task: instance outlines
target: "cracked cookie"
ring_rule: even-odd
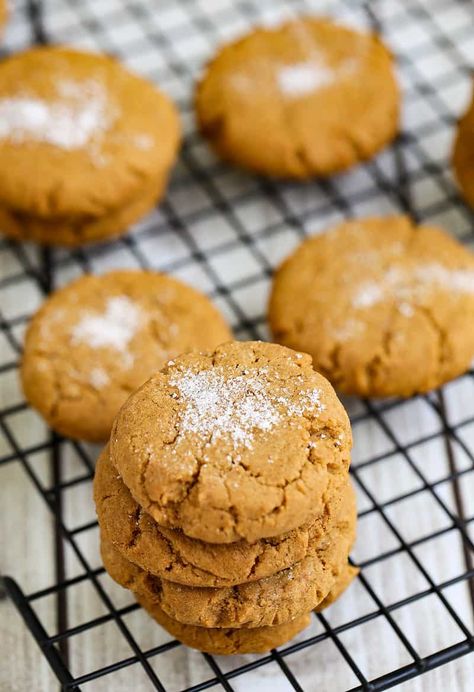
[[[42,415],[51,427],[59,433],[75,438],[98,442],[106,440],[109,435],[115,415],[130,394],[175,354],[193,350],[209,349],[231,338],[231,333],[219,312],[205,296],[183,283],[165,275],[146,271],[115,271],[100,276],[86,275],[52,294],[32,319],[27,331],[21,368],[21,379],[26,398]]]
[[[156,602],[167,615],[181,623],[204,627],[257,627],[283,624],[315,608],[326,598],[337,582],[342,581],[339,591],[346,580],[341,578],[342,573],[347,576],[347,557],[355,536],[356,513],[354,492],[348,480],[341,494],[341,501],[331,513],[327,527],[323,535],[310,536],[307,554],[303,559],[290,567],[264,579],[227,588],[204,588],[185,586],[151,575],[125,559],[113,545],[102,537],[101,550],[104,566],[111,577],[121,585],[144,597],[150,602]]]
[[[453,238],[438,228],[416,225],[404,215],[381,218],[367,218],[346,222],[334,229],[304,241],[276,272],[269,305],[269,320],[274,339],[287,346],[307,352],[312,355],[314,366],[342,392],[364,396],[409,396],[432,389],[467,371],[474,355],[474,255]]]
[[[106,56],[57,46],[34,48],[8,58],[0,64],[0,166],[9,173],[0,179],[0,224],[3,232],[17,239],[26,239],[48,244],[76,245],[115,236],[152,207],[164,191],[169,170],[176,156],[180,135],[178,116],[172,102],[152,84],[127,70],[115,60]]]
[[[468,204],[474,208],[474,92],[471,101],[466,112],[460,120],[458,126],[455,139],[452,161],[456,177],[464,197]]]
[[[195,105],[200,129],[220,156],[237,165],[265,175],[302,179],[336,173],[371,157],[393,139],[398,130],[400,97],[391,54],[375,34],[362,33],[323,18],[304,18],[290,21],[276,28],[260,28],[223,47],[208,66],[196,90]]]
[[[325,495],[323,512],[313,521],[282,535],[250,543],[243,541],[225,544],[208,543],[188,537],[180,530],[161,527],[137,504],[110,461],[108,449],[104,449],[97,462],[94,480],[94,496],[98,518],[102,534],[126,559],[150,573],[168,580],[190,586],[225,587],[261,579],[289,567],[304,558],[307,553],[309,541],[318,539],[326,529],[331,513],[341,501],[341,488],[346,482],[345,478],[335,479]]]
[[[227,628],[208,628],[182,624],[172,619],[155,603],[150,602],[145,598],[138,595],[137,599],[139,603],[149,614],[155,620],[174,637],[187,646],[215,655],[226,655],[256,653],[263,653],[282,645],[291,639],[308,626],[310,622],[309,613],[301,616],[290,622],[280,625],[246,629],[242,628],[235,629]]]
[[[166,186],[167,178],[160,180],[155,180],[140,191],[139,196],[133,199],[125,205],[111,212],[95,218],[87,219],[86,224],[82,218],[72,219],[42,219],[38,217],[29,216],[0,207],[0,226],[1,232],[17,240],[36,242],[47,245],[73,245],[103,240],[111,237],[117,234],[117,228],[125,229],[151,210],[155,205],[157,198],[161,196]]]
[[[110,441],[110,458],[135,500],[162,526],[179,529],[190,537],[213,543],[229,543],[244,539],[250,542],[278,535],[300,526],[321,513],[324,495],[331,477],[346,474],[350,462],[351,432],[347,414],[327,380],[313,370],[310,357],[275,344],[256,342],[231,342],[217,347],[215,352],[183,355],[170,362],[127,400],[115,420]]]

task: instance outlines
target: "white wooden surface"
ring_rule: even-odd
[[[19,463],[14,461],[0,468],[0,488],[3,518],[0,528],[0,572],[14,577],[27,594],[54,583],[52,516]],[[56,688],[55,679],[13,606],[5,599],[0,602],[1,653],[0,690],[45,692]],[[375,677],[410,662],[408,655],[384,619],[380,618],[341,634],[341,639],[366,677]],[[393,611],[393,616],[420,655],[428,655],[463,638],[435,595],[409,606]],[[353,686],[358,682],[329,639],[316,646],[291,655],[285,660],[305,690],[334,692]],[[71,669],[76,676],[130,655],[131,650],[113,622],[70,640]],[[407,554],[398,554],[363,570],[366,578],[384,604],[395,602],[426,588],[428,584]],[[426,491],[389,507],[386,514],[408,542],[449,525],[449,517]],[[402,456],[394,454],[382,462],[360,469],[360,479],[381,503],[419,487],[421,482]],[[149,660],[167,689],[177,690],[213,676],[201,655],[181,647]],[[464,571],[463,554],[454,530],[415,548],[413,552],[437,584]],[[470,655],[404,684],[399,689],[427,692],[466,692],[474,686],[474,657]],[[440,421],[425,400],[418,399],[384,415],[387,424],[403,442],[410,443],[440,430]],[[376,512],[362,518],[353,557],[361,562],[397,546],[397,541]],[[355,466],[376,455],[389,453],[394,446],[377,422],[355,424]],[[375,604],[358,580],[343,598],[326,612],[327,621],[336,626],[375,609]],[[70,627],[107,612],[90,583],[84,582],[67,591]],[[259,271],[249,253],[222,250],[213,256],[212,264],[221,281],[230,285]],[[412,448],[410,457],[428,480],[437,481],[449,472],[444,445],[441,438]],[[33,311],[43,299],[33,279],[0,292],[1,307],[8,319]],[[174,232],[164,232],[143,242],[142,248],[157,269],[174,259],[184,259],[189,251]],[[258,690],[281,692],[290,688],[275,662],[231,681],[238,692]],[[401,0],[381,0],[379,6],[387,27],[395,27],[389,37],[396,50],[408,50],[427,39],[419,25],[409,22],[402,33],[390,19],[400,10]],[[140,667],[133,666],[85,686],[84,690],[124,692],[152,689]],[[235,238],[225,219],[217,214],[189,226],[201,250],[218,247]],[[66,526],[76,527],[94,518],[90,484],[81,484],[64,493]],[[446,388],[449,418],[454,425],[473,413],[473,381],[467,376]],[[51,2],[50,27],[56,38],[64,37],[85,46],[94,44],[84,27],[64,32],[76,16],[65,2]],[[262,199],[237,208],[239,217],[252,235],[280,219],[271,203]],[[43,442],[46,433],[36,414],[28,410],[7,421],[23,448]],[[168,640],[167,635],[138,610],[124,619],[140,646],[146,649]],[[262,280],[233,293],[248,317],[264,315],[268,283]],[[275,265],[297,242],[296,234],[283,226],[276,235],[258,240],[259,250]],[[313,208],[320,192],[316,186],[290,186],[282,194],[297,211]],[[405,122],[407,129],[434,115],[426,102],[410,94],[402,73],[402,81],[406,87]],[[171,187],[170,200],[182,214],[199,205],[202,194],[193,180],[186,189]],[[445,590],[445,595],[470,628],[474,625],[465,582]],[[135,266],[132,256],[117,245],[109,247],[93,265],[95,271],[115,266]],[[419,176],[413,187],[419,208],[444,196],[428,176]],[[23,401],[14,371],[0,378],[1,408]],[[445,86],[453,116],[462,110],[469,86],[467,76]],[[356,214],[381,213],[397,209],[392,198],[370,196],[352,209]],[[194,263],[186,262],[174,273],[204,291],[212,289],[208,277]],[[452,133],[448,127],[426,144],[433,161],[447,161]],[[144,46],[141,53],[126,57],[135,68],[149,73],[162,60],[156,50]],[[29,42],[26,24],[19,11],[11,24],[6,41],[12,50]],[[76,537],[91,568],[100,565],[95,529]],[[454,209],[435,219],[457,235],[469,228],[469,219]],[[55,605],[53,597],[34,602],[39,617],[49,632],[55,632]],[[341,178],[337,184],[346,196],[364,188],[368,178],[362,169]],[[335,210],[309,215],[307,230],[315,233],[340,217]],[[226,173],[225,190],[236,194],[256,185],[242,174]],[[103,575],[100,581],[117,607],[129,603],[131,597]],[[72,478],[85,470],[68,447],[63,455],[63,476]],[[35,454],[28,459],[46,486],[50,482],[47,455]],[[473,515],[473,471],[462,477],[461,486],[468,515]],[[455,2],[447,17],[438,8],[439,22],[452,22],[453,32],[467,19]],[[7,276],[20,269],[13,254],[0,252],[0,275]],[[173,3],[155,2],[161,22],[173,27]],[[130,29],[126,25],[110,31],[111,48],[120,50]],[[449,484],[436,486],[441,499],[454,512],[454,498]],[[171,78],[165,87],[180,99],[189,86]],[[81,574],[82,570],[71,550],[67,550],[67,575]],[[219,658],[223,671],[234,668],[253,657]],[[474,426],[463,426],[458,435],[474,449]],[[474,42],[459,42],[459,50],[465,51],[467,64],[474,61]],[[97,0],[91,4],[106,11],[117,9],[120,0]],[[419,69],[440,70],[445,56],[433,54],[428,64]],[[79,270],[70,264],[58,273],[58,283],[64,283]],[[388,176],[392,172],[390,156],[382,155],[377,163]],[[458,468],[467,468],[469,463],[459,447],[455,449]],[[0,363],[12,358],[8,347],[0,338]],[[368,497],[358,488],[359,510],[370,509]],[[233,324],[237,317],[223,300],[218,303]],[[228,30],[223,22],[221,37],[243,30],[242,23]],[[188,40],[193,59],[199,40]],[[356,414],[361,404],[347,401],[349,409]],[[0,438],[0,454],[8,453],[8,444]],[[156,213],[148,223],[159,223],[163,219]],[[315,619],[310,633],[322,631]],[[204,56],[213,50],[212,42],[203,49]],[[445,182],[450,185],[450,173],[446,167]],[[200,156],[210,158],[204,146]],[[208,3],[220,8],[228,3]],[[34,260],[35,249],[26,249]],[[186,172],[179,166],[176,177]]]

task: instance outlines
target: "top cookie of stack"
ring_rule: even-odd
[[[0,167],[5,173],[0,180],[0,226],[6,234],[18,239],[27,239],[47,244],[76,245],[116,235],[151,208],[164,190],[169,169],[175,157],[180,137],[178,118],[173,104],[149,82],[130,73],[110,57],[59,47],[43,47],[29,50],[5,60],[0,66]]]
[[[181,529],[187,536],[215,543],[228,543],[243,539],[250,541],[278,535],[301,525],[321,510],[322,496],[333,474],[346,474],[350,461],[351,434],[347,415],[330,384],[312,368],[310,357],[273,344],[231,342],[218,347],[213,354],[187,354],[171,362],[130,397],[116,418],[110,441],[111,460],[134,498],[161,526]]]

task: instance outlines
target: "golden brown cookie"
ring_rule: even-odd
[[[0,226],[1,232],[15,240],[31,241],[47,245],[56,245],[73,247],[88,243],[111,239],[134,223],[153,208],[158,199],[165,190],[167,180],[163,179],[159,181],[154,181],[144,189],[140,190],[139,196],[121,207],[108,214],[97,217],[78,217],[74,219],[65,219],[46,220],[39,217],[30,216],[0,207]]]
[[[290,622],[280,625],[266,627],[245,629],[247,628],[231,629],[207,628],[181,624],[171,618],[155,603],[151,603],[143,597],[138,596],[137,599],[140,604],[150,615],[154,619],[174,637],[186,645],[204,652],[217,655],[225,655],[255,653],[263,653],[282,645],[291,639],[310,624],[310,614],[305,614]]]
[[[474,92],[471,101],[466,112],[459,122],[456,134],[453,153],[453,165],[455,174],[460,187],[465,198],[469,205],[474,208]]]
[[[335,509],[340,500],[341,490],[346,482],[345,478],[332,482],[324,498],[323,512],[312,522],[277,537],[260,540],[251,544],[243,541],[227,544],[214,544],[187,537],[181,530],[160,527],[136,502],[112,465],[106,447],[97,462],[94,480],[94,498],[102,535],[130,562],[159,577],[189,586],[226,587],[262,579],[286,568],[303,559],[307,553],[309,540],[317,540],[326,529],[330,515],[330,509]]]
[[[56,226],[58,233],[57,243],[74,244],[76,235],[60,230],[93,225],[102,219],[102,232],[83,233],[84,239],[96,239],[122,231],[119,225],[136,217],[139,204],[141,212],[155,185],[156,193],[148,203],[150,208],[163,190],[168,172],[175,158],[180,136],[178,119],[174,106],[154,85],[129,72],[114,59],[101,55],[56,46],[32,48],[7,59],[0,64],[0,165],[5,173],[0,180],[0,208],[7,219],[6,233],[21,237],[21,219],[25,219],[25,236],[44,242],[40,230],[45,223],[45,242],[55,242],[50,230]]]
[[[103,538],[101,542],[101,552],[105,567],[110,576],[121,585],[145,597],[147,601],[156,602],[167,615],[181,623],[204,627],[257,627],[283,624],[317,607],[340,579],[345,580],[348,553],[355,537],[356,514],[354,492],[348,481],[342,495],[342,500],[330,516],[325,534],[310,540],[306,556],[291,567],[264,579],[227,588],[206,588],[185,586],[151,575],[125,559],[113,545]]]
[[[26,335],[21,371],[21,378],[26,398],[43,416],[51,427],[62,434],[91,441],[105,441],[110,433],[113,419],[128,396],[154,372],[176,354],[191,350],[207,349],[231,338],[231,334],[221,315],[205,296],[183,283],[165,275],[146,271],[115,271],[100,276],[86,275],[52,294],[33,318]]]
[[[309,17],[290,21],[277,28],[259,28],[222,48],[208,66],[196,90],[195,105],[200,128],[217,152],[228,161],[265,175],[293,178],[306,178],[317,175],[327,175],[342,170],[371,157],[394,137],[398,129],[400,97],[390,53],[376,35],[362,33],[335,23],[329,19]]]
[[[474,354],[474,255],[442,230],[427,226],[417,226],[403,215],[383,218],[367,218],[347,222],[323,234],[308,239],[287,259],[276,273],[269,308],[269,320],[275,340],[287,346],[307,352],[312,356],[314,365],[342,392],[366,396],[410,396],[418,392],[426,392],[468,370]]]
[[[350,462],[351,433],[347,414],[327,381],[312,369],[310,357],[273,344],[258,342],[230,342],[209,353],[185,355],[168,364],[129,399],[115,420],[110,443],[110,458],[134,498],[161,526],[180,529],[188,536],[215,543],[228,543],[244,539],[251,542],[292,530],[321,513],[324,493],[332,476],[346,474]]]

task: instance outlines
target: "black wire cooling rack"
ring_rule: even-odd
[[[273,266],[308,232],[315,232],[346,216],[403,211],[422,221],[441,224],[467,243],[474,241],[473,216],[458,197],[449,169],[449,151],[454,125],[469,88],[474,49],[472,4],[461,0],[389,0],[328,2],[255,0],[178,0],[174,2],[143,0],[54,0],[18,4],[24,36],[31,31],[32,42],[69,42],[115,54],[156,81],[178,101],[187,133],[181,157],[164,204],[128,234],[116,242],[72,251],[42,250],[0,241],[8,270],[0,280],[0,295],[17,296],[13,312],[1,297],[0,335],[3,339],[0,378],[15,374],[21,350],[21,331],[32,313],[30,294],[39,299],[77,273],[119,266],[153,267],[174,273],[206,291],[225,312],[239,338],[265,338],[265,298]],[[474,417],[472,372],[440,391],[408,401],[348,401],[356,443],[352,473],[359,499],[359,543],[354,556],[362,572],[345,597],[323,614],[315,615],[312,626],[297,639],[267,655],[225,659],[192,652],[162,633],[141,611],[109,582],[97,558],[97,526],[92,512],[91,487],[96,449],[49,434],[38,440],[24,434],[32,413],[22,400],[0,409],[0,429],[6,442],[0,465],[18,464],[54,516],[54,584],[27,594],[13,578],[4,578],[5,589],[56,674],[62,690],[155,689],[295,690],[386,689],[473,651],[474,594],[473,543]],[[256,23],[324,9],[343,21],[380,30],[396,53],[404,96],[404,126],[396,143],[374,161],[336,179],[303,185],[280,184],[244,175],[215,160],[192,127],[192,82],[216,45]],[[82,619],[75,623],[76,589],[88,586],[82,607]],[[45,600],[54,605],[55,622],[45,624],[40,604]],[[46,478],[35,461],[40,454],[48,458],[49,471]],[[129,672],[128,683],[119,675]]]

